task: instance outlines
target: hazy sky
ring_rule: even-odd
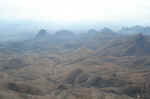
[[[124,20],[124,21],[129,20],[140,21],[148,21],[150,18],[150,0],[0,0],[0,19],[6,19],[12,20],[21,19],[47,21],[58,21],[71,22],[90,21],[115,21],[119,21],[117,22]]]

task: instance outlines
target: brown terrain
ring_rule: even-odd
[[[142,34],[132,35],[122,35],[116,34],[112,32],[111,33],[103,30],[103,33],[96,33],[92,36],[88,36],[88,34],[76,35],[71,32],[64,30],[60,31],[53,35],[48,34],[45,30],[41,30],[34,39],[20,42],[8,42],[1,44],[0,49],[0,99],[150,99],[150,46],[149,37]],[[60,33],[64,33],[63,35]]]

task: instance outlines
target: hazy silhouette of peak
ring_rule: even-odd
[[[125,34],[137,34],[142,33],[146,35],[149,35],[150,33],[150,27],[146,27],[138,25],[131,27],[124,27],[118,32]]]
[[[114,31],[109,28],[105,27],[101,30],[101,33],[114,33]]]
[[[71,31],[67,30],[60,30],[56,32],[55,35],[64,36],[74,35],[75,34]]]
[[[90,29],[89,28],[88,33],[98,33],[98,31],[94,29]]]
[[[48,34],[47,30],[43,29],[39,30],[38,35],[37,33],[36,37],[43,37],[48,35]]]

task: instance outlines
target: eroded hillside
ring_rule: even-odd
[[[150,55],[150,48],[149,37],[141,34],[129,36],[123,35],[119,35],[108,29],[104,29],[102,34],[96,31],[90,30],[94,32],[94,33],[91,37],[89,33],[80,35],[73,34],[72,32],[64,30],[60,31],[53,35],[48,34],[46,30],[41,30],[34,39],[29,40],[20,42],[7,42],[0,45],[0,78],[1,76],[0,85],[0,99],[137,99],[137,97],[141,97],[141,99],[149,99],[150,85],[150,81],[149,77],[150,71],[150,61],[149,63]]]

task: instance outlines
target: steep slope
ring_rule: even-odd
[[[115,40],[110,43],[106,46],[103,46],[105,47],[99,49],[97,52],[98,55],[113,56],[145,56],[150,55],[150,43],[147,39],[146,36],[142,35],[143,34],[139,34],[137,35],[124,37],[124,38],[119,40]]]

